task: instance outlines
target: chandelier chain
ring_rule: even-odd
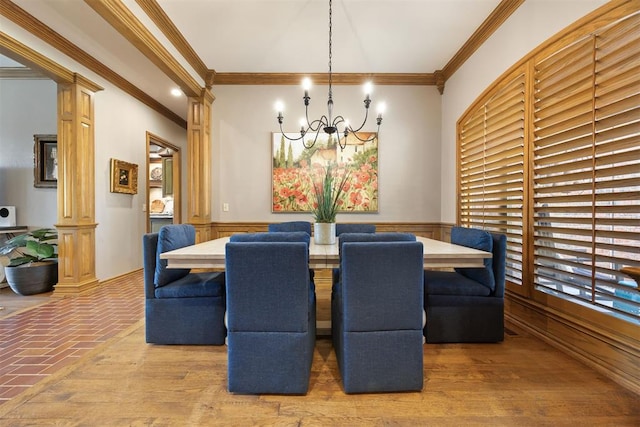
[[[331,94],[332,90],[331,91],[332,85],[332,0],[330,0],[329,3],[329,64],[328,62],[329,70],[329,94]]]

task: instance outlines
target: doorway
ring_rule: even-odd
[[[181,223],[180,170],[180,148],[152,134],[147,131],[147,193],[148,197],[147,204],[147,232],[156,232],[164,225]]]

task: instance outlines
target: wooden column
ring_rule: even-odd
[[[188,97],[187,137],[187,214],[188,222],[196,228],[196,243],[211,240],[211,112],[211,107],[214,97],[210,90],[205,88],[202,92],[200,97]]]
[[[94,117],[94,93],[101,88],[76,74],[72,83],[59,83],[57,99],[58,107],[58,163],[57,218],[59,262],[59,276],[54,295],[78,294],[97,286],[98,282],[95,272],[95,190]]]

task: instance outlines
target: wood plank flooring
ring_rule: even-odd
[[[498,344],[453,344],[424,346],[424,390],[418,393],[346,395],[342,390],[334,352],[328,338],[317,339],[309,393],[305,396],[262,395],[258,396],[234,395],[226,391],[226,346],[169,346],[149,345],[144,342],[144,321],[141,319],[90,350],[72,364],[61,369],[0,406],[0,426],[198,426],[219,425],[346,426],[489,425],[562,426],[587,425],[640,426],[639,397],[539,340],[520,331],[508,331],[505,342]],[[143,298],[141,273],[134,280],[124,278],[125,285],[112,282],[102,286],[113,287],[111,308],[120,300],[113,293],[132,286],[140,292],[131,298]],[[321,283],[319,293],[319,305],[326,304],[326,285]]]

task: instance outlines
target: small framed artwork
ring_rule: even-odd
[[[34,187],[39,188],[57,188],[58,167],[57,135],[34,135]]]
[[[111,182],[110,191],[116,193],[137,194],[138,180],[138,165],[111,158]]]
[[[151,159],[149,167],[149,183],[150,187],[162,187],[163,177],[163,164],[161,159]]]

